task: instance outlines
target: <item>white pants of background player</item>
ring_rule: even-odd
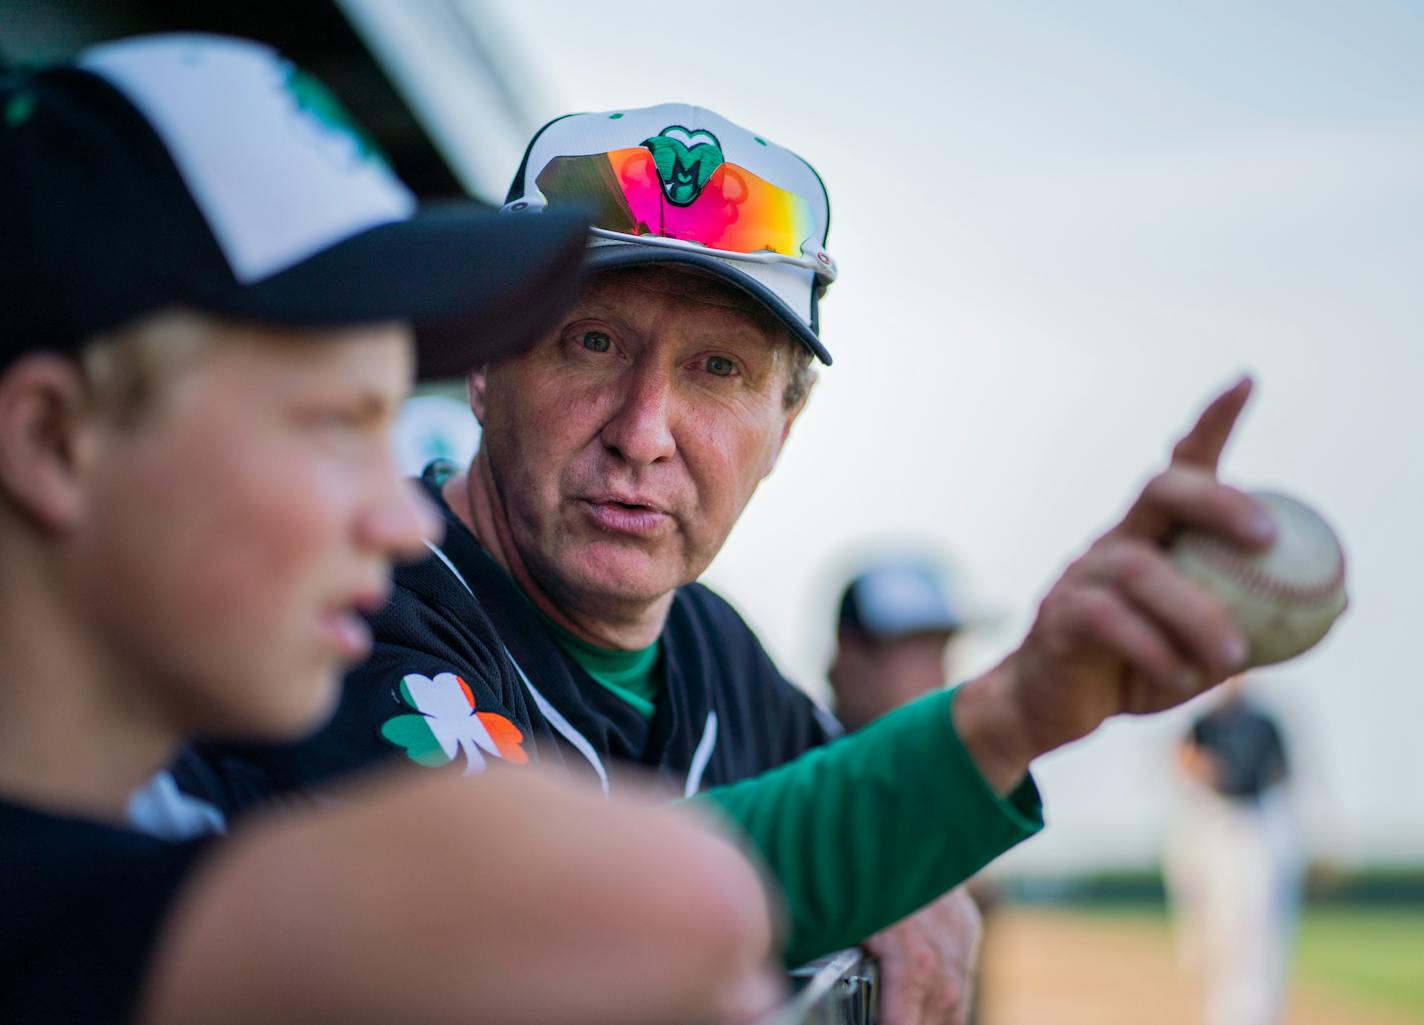
[[[1297,824],[1284,787],[1278,787],[1254,801],[1231,801],[1204,787],[1192,785],[1168,837],[1163,866],[1178,926],[1180,949],[1185,967],[1204,987],[1206,1025],[1276,1025],[1283,1019],[1291,954],[1303,880],[1303,860]]]

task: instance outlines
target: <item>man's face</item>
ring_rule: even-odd
[[[615,615],[645,606],[699,576],[717,552],[756,487],[773,465],[800,405],[788,411],[783,400],[793,361],[790,337],[748,315],[741,294],[708,278],[663,268],[607,272],[594,278],[573,310],[534,349],[471,376],[472,404],[484,428],[482,456],[517,553],[542,589],[557,602],[587,613]]]
[[[135,677],[135,700],[160,703],[183,730],[281,737],[316,725],[332,703],[340,668],[366,655],[370,639],[357,611],[374,609],[384,598],[390,561],[419,552],[421,533],[435,525],[395,468],[388,440],[392,416],[409,386],[412,348],[407,330],[395,326],[324,332],[279,332],[175,314],[155,330],[211,332],[214,339],[137,424],[98,428],[88,515],[75,536],[70,568],[91,604],[100,629]]]

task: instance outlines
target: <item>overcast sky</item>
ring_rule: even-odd
[[[1287,489],[1318,505],[1341,529],[1349,550],[1353,607],[1319,652],[1259,677],[1292,732],[1317,834],[1330,830],[1330,853],[1351,860],[1424,860],[1424,681],[1417,651],[1424,566],[1424,471],[1419,450],[1424,398],[1424,6],[1412,3],[928,3],[724,2],[678,7],[636,0],[610,5],[552,0],[493,0],[546,98],[548,115],[680,101],[707,106],[806,156],[824,176],[833,199],[830,247],[842,270],[823,306],[824,338],[835,356],[783,455],[708,576],[749,618],[790,676],[822,694],[837,563],[876,539],[917,537],[956,560],[974,601],[999,617],[960,664],[968,672],[1009,649],[1059,568],[1126,503],[1212,391],[1249,370],[1260,386],[1225,466],[1234,483]],[[1168,748],[1188,720],[1181,714],[1114,726],[1041,766],[1052,828],[1009,862],[1021,868],[1145,862],[1153,853],[1172,789]]]

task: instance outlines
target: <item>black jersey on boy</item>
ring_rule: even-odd
[[[10,1025],[51,1025],[56,1022],[104,1025],[128,1022],[135,1011],[160,929],[173,901],[208,841],[168,842],[93,821],[64,817],[0,799],[0,892],[5,896],[0,917],[0,1021]]]

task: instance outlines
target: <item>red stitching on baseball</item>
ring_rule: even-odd
[[[1179,541],[1182,547],[1194,549],[1203,560],[1231,577],[1246,590],[1258,596],[1306,606],[1330,603],[1334,600],[1345,579],[1345,566],[1343,552],[1337,559],[1334,571],[1329,578],[1318,583],[1306,585],[1287,583],[1269,575],[1239,549],[1211,535],[1190,534]]]

